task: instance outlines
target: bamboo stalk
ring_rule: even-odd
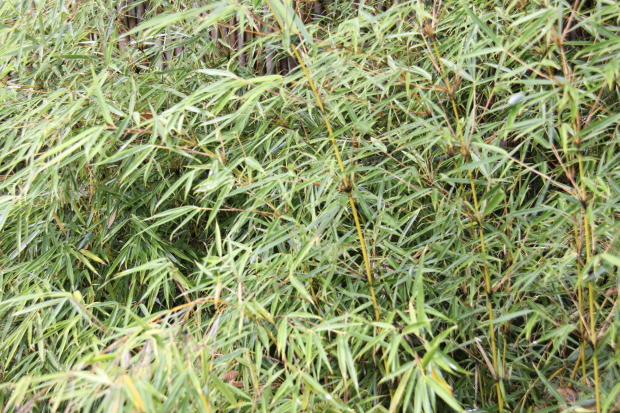
[[[267,52],[265,60],[265,74],[270,75],[268,74],[273,74],[275,66],[274,61],[274,53],[271,47],[267,46],[266,48]],[[264,32],[267,34],[273,33],[273,30],[269,24],[264,24]],[[268,6],[266,3],[264,7],[268,11]]]
[[[358,214],[352,194],[354,189],[354,180],[351,180],[352,189],[348,193],[349,203],[351,208],[359,238],[366,272],[367,282],[368,282],[376,321],[380,321],[380,315],[379,308],[373,284],[373,280],[369,258],[363,233],[359,219]],[[291,45],[294,54],[307,79],[323,117],[328,133],[330,139],[336,155],[338,165],[341,173],[344,173],[345,169],[334,135],[332,127],[317,89],[296,47]]]
[[[245,66],[246,64],[246,56],[244,51],[243,51],[245,43],[245,31],[244,27],[241,26],[241,22],[239,22],[239,26],[237,30],[237,48],[239,55],[238,54],[238,59],[240,66]]]
[[[588,290],[590,333],[590,341],[593,349],[592,360],[593,364],[595,388],[596,408],[597,413],[601,413],[600,382],[598,363],[597,348],[596,319],[595,320],[594,295],[595,284],[591,277],[588,278]],[[581,152],[578,152],[578,164],[580,177],[581,195],[581,212],[583,223],[583,229],[585,238],[586,258],[586,265],[590,262],[593,248],[593,237],[590,233],[590,227],[587,212],[587,194],[584,181],[583,159]],[[580,142],[576,143],[579,147]]]

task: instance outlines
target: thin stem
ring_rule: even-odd
[[[496,373],[496,381],[495,386],[496,388],[499,411],[503,412],[503,399],[501,391],[501,373],[499,369],[497,348],[493,322],[494,318],[492,302],[491,298],[492,292],[492,287],[490,275],[486,258],[486,249],[484,233],[482,223],[482,217],[479,211],[477,196],[473,179],[473,174],[470,168],[468,172],[474,204],[474,210],[479,226],[478,232],[481,244],[481,251],[483,255],[483,265],[485,284],[485,291],[487,298],[487,306],[489,321],[490,322],[489,329],[493,366]]]
[[[349,201],[354,219],[359,239],[365,266],[366,275],[369,286],[376,321],[380,321],[380,315],[379,308],[373,284],[373,280],[370,262],[362,229],[355,204],[352,194],[354,189],[354,180],[351,180],[352,189],[348,194]],[[334,149],[338,164],[341,174],[345,171],[344,165],[334,136],[332,127],[319,94],[313,81],[296,47],[292,45],[290,46],[306,77],[317,102],[319,109],[321,113]]]
[[[590,323],[590,339],[593,350],[592,359],[593,363],[595,387],[596,407],[597,413],[601,413],[600,390],[600,381],[598,365],[598,358],[596,354],[597,348],[596,323],[594,305],[594,281],[589,276],[588,285],[589,313]],[[590,262],[592,250],[592,240],[590,236],[588,216],[587,215],[587,200],[584,179],[583,161],[581,151],[578,154],[578,162],[580,177],[582,204],[581,212],[583,220],[583,228],[586,246],[586,263]]]

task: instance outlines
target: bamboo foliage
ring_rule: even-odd
[[[620,390],[617,360],[620,187],[619,151],[620,5],[616,2],[407,2],[372,4],[361,2],[169,2],[10,0],[0,3],[0,404],[3,412],[258,412],[316,412],[617,411]]]

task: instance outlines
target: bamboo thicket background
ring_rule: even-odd
[[[277,20],[271,16],[269,5],[265,3],[262,8],[257,7],[251,11],[240,6],[237,10],[229,12],[231,17],[222,22],[218,21],[202,33],[204,45],[211,52],[202,56],[205,64],[210,66],[229,65],[233,64],[237,67],[244,68],[256,74],[272,74],[277,73],[285,75],[290,71],[297,67],[297,63],[287,50],[280,47],[267,47],[261,39],[281,30]],[[125,35],[145,20],[163,10],[165,6],[152,4],[147,1],[121,1],[116,4],[117,22],[119,37],[119,51],[126,52],[128,47],[138,48],[150,57],[147,64],[156,66],[161,69],[166,68],[181,56],[184,50],[184,40],[170,30],[161,33],[146,44],[137,40],[135,36]],[[304,25],[324,20],[327,10],[345,6],[356,8],[358,4],[348,5],[329,2],[325,4],[318,2],[294,2],[287,6],[292,14],[283,16],[282,24],[293,23],[292,19],[297,19]],[[199,8],[208,4],[196,2],[189,7]],[[200,13],[198,17],[207,18],[208,11]],[[386,5],[381,4],[377,9],[384,10]]]
[[[3,412],[274,412],[617,411],[620,391],[618,300],[620,189],[618,134],[620,115],[620,4],[615,1],[399,1],[394,3],[253,1],[192,2],[85,0],[6,0],[0,3],[0,401]]]

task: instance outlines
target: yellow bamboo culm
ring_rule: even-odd
[[[380,315],[379,308],[374,289],[372,273],[364,236],[358,214],[352,194],[352,190],[348,193],[349,203],[351,208],[360,242],[365,268],[367,280],[369,287],[376,321],[380,321]],[[336,155],[338,165],[341,173],[345,171],[344,165],[334,136],[332,127],[319,94],[305,65],[296,47],[291,45],[292,50],[302,69],[306,77],[317,102],[319,109],[320,110]],[[350,185],[354,185],[353,179]]]
[[[601,413],[600,380],[598,364],[598,358],[596,354],[597,347],[596,324],[594,304],[594,290],[595,286],[593,281],[589,278],[588,283],[589,316],[590,326],[590,339],[593,351],[592,358],[594,374],[595,393],[596,405],[596,412]],[[581,152],[578,152],[578,162],[580,177],[582,204],[581,213],[583,220],[583,229],[585,238],[586,258],[586,264],[590,262],[593,242],[590,235],[589,228],[589,222],[587,214],[587,207],[585,204],[587,197],[584,180],[583,163]],[[585,363],[585,357],[583,361]]]

